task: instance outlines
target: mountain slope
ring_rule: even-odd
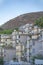
[[[21,26],[27,23],[34,23],[35,20],[41,17],[43,17],[43,12],[35,12],[31,13],[27,13],[19,16],[10,20],[1,26],[3,29],[15,29],[13,28]]]

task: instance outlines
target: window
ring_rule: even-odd
[[[19,37],[20,39],[20,34]]]
[[[33,49],[33,53],[35,53],[35,49]]]
[[[7,41],[7,39],[4,40]]]
[[[4,56],[6,56],[5,54]]]
[[[31,53],[28,54],[31,55]]]
[[[33,47],[35,45],[35,41],[33,39]]]

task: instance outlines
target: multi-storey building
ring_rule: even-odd
[[[11,43],[11,35],[4,34],[0,34],[0,46],[5,45],[7,45]]]
[[[43,55],[43,29],[40,29],[38,26],[33,26],[33,24],[27,24],[21,27],[20,28],[19,31],[14,30],[14,32],[12,32],[12,34],[10,36],[4,36],[2,35],[2,37],[0,37],[1,41],[3,41],[6,42],[8,44],[10,43],[12,45],[13,48],[15,48],[15,49],[13,49],[10,47],[10,49],[7,48],[8,49],[4,48],[4,50],[6,50],[6,52],[4,52],[4,55],[6,53],[6,56],[4,56],[4,61],[6,58],[7,60],[11,60],[12,59],[12,57],[10,58],[10,56],[9,56],[9,59],[8,59],[8,55],[11,53],[12,54],[12,56],[15,56],[17,60],[18,59],[18,60],[20,62],[20,61],[27,61],[27,62],[30,62],[31,61],[31,57],[37,55],[37,54],[42,54]],[[14,55],[12,53],[14,52]],[[7,55],[7,53],[9,54]],[[12,51],[14,51],[12,52]],[[8,52],[6,53],[6,52]],[[11,50],[12,49],[12,50]]]
[[[19,31],[20,32],[16,31],[15,31],[11,34],[13,34],[13,38],[16,45],[17,43],[19,46],[19,43],[23,45],[25,50],[27,50],[27,53],[23,53],[25,54],[23,55],[29,59],[28,60],[30,59],[28,57],[30,56],[29,55],[35,56],[34,55],[38,54],[38,52],[41,48],[41,44],[40,40],[42,39],[41,30],[41,29],[36,26],[33,27],[32,25],[27,28],[29,28],[29,32],[28,30],[21,31],[23,32]],[[29,49],[31,52],[29,54]],[[25,26],[25,28],[26,28],[26,27]],[[28,32],[27,33],[27,31],[28,31]],[[15,40],[15,38],[16,38],[16,39]],[[13,44],[13,46],[14,46],[14,45]],[[27,46],[27,47],[26,48],[26,46]],[[29,47],[29,48],[28,49],[28,47]],[[28,55],[28,56],[27,56],[27,55]]]
[[[41,33],[42,32],[41,29],[38,26],[33,26],[32,24],[31,25],[25,25],[25,26],[23,26],[21,30],[22,32],[18,32],[16,31],[18,34],[16,34],[16,38],[17,39],[16,42],[18,42],[18,44],[20,43],[21,44],[24,46],[24,51],[23,52],[24,52],[23,56],[20,57],[26,57],[27,61],[30,61],[30,60],[32,56],[38,55],[37,54],[39,54],[40,50],[42,50],[42,44],[43,42],[40,41],[43,39],[42,37],[43,37],[43,33]],[[18,54],[17,56],[20,55]],[[22,54],[21,52],[20,53]],[[24,29],[22,30],[22,29]],[[23,30],[25,30],[23,31]],[[13,36],[14,36],[15,34]],[[20,30],[20,29],[19,29]],[[21,45],[20,45],[21,46]],[[19,47],[18,47],[19,48]],[[19,59],[19,58],[18,58]],[[20,58],[21,59],[21,58]],[[22,59],[23,59],[23,58]]]

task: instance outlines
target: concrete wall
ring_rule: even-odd
[[[4,48],[4,54],[3,52],[4,56],[4,61],[9,61],[13,59],[15,56],[16,58],[15,54],[16,56],[16,52],[14,48],[11,48],[7,49],[9,48]]]

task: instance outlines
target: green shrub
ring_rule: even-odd
[[[14,31],[12,30],[2,30],[1,32],[0,30],[0,34],[10,34]]]
[[[34,25],[36,25],[42,28],[43,28],[43,17],[41,17],[35,21]]]
[[[0,65],[4,65],[3,57],[0,57]]]

